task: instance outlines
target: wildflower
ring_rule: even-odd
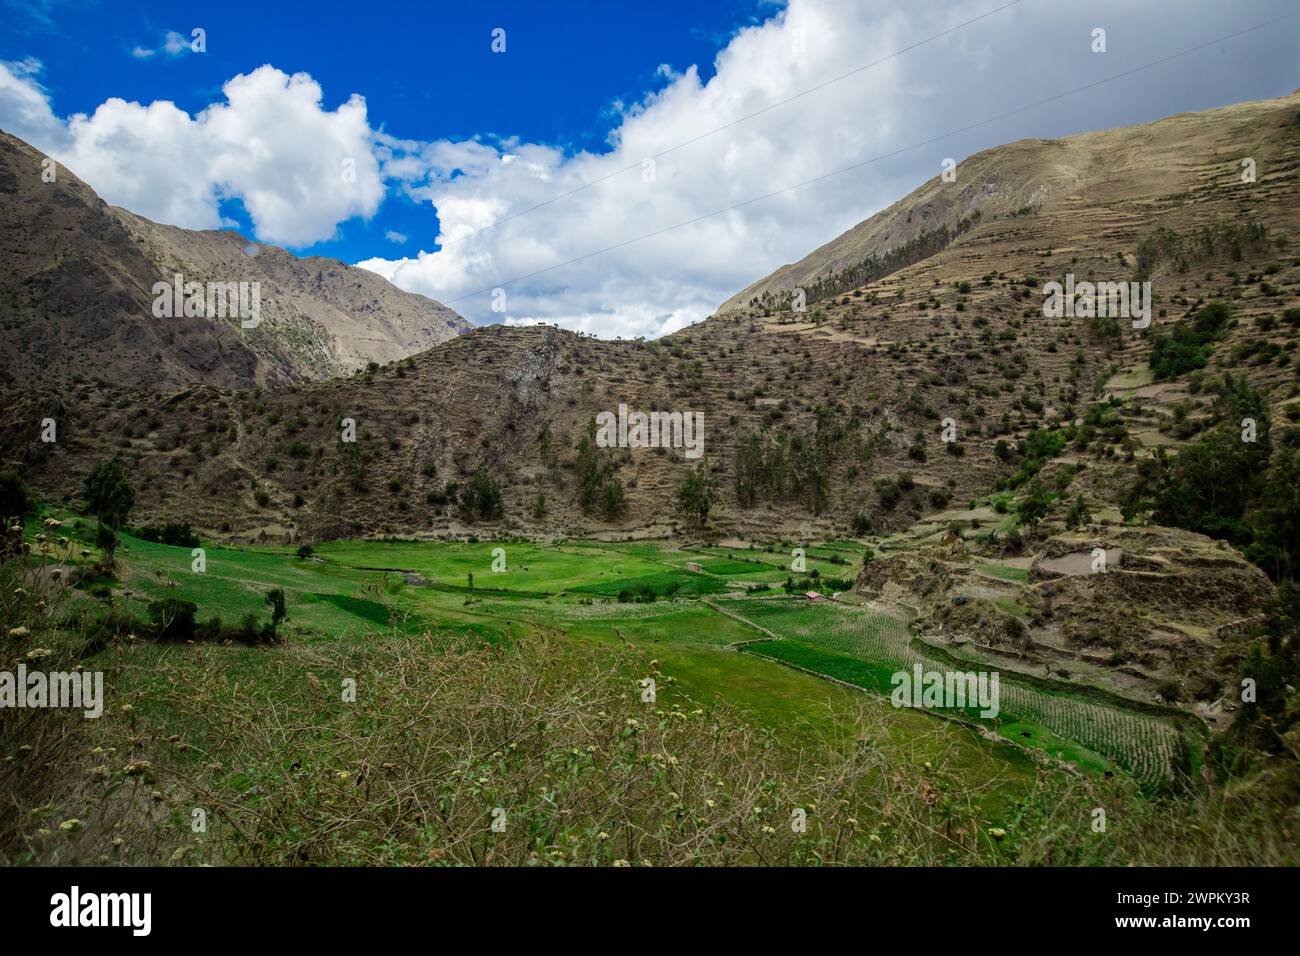
[[[81,829],[83,825],[79,819],[75,818],[71,818],[60,823],[60,829],[66,832],[75,832]]]
[[[615,867],[630,867],[630,863],[624,859],[619,859],[614,861],[612,865]]]
[[[609,839],[609,835],[606,831],[601,831],[597,836],[598,841],[605,841]]]
[[[52,650],[45,648],[34,648],[25,655],[26,659],[30,661],[36,661],[52,655]]]
[[[145,760],[135,760],[127,763],[123,769],[124,773],[129,776],[137,776],[141,775],[150,769],[151,765],[149,761]]]
[[[1006,835],[1006,830],[999,827],[994,827],[989,830],[989,834],[996,840],[1002,840]]]
[[[28,637],[30,633],[29,629],[23,626],[20,626],[9,629],[8,634],[9,637],[15,639],[20,639]]]
[[[109,776],[109,768],[105,765],[100,765],[92,768],[89,772],[90,775],[95,777],[106,778]]]
[[[711,809],[715,807],[715,802],[711,799],[706,799],[705,803],[706,807]]]
[[[764,825],[762,828],[762,832],[766,834],[774,834],[776,831],[772,826],[768,825]]]
[[[343,783],[349,780],[351,775],[349,771],[345,770],[340,770],[335,772],[336,779]]]

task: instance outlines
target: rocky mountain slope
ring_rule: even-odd
[[[1154,382],[1148,364],[1152,339],[1212,299],[1229,302],[1234,318],[1201,377],[1239,370],[1270,393],[1280,425],[1298,390],[1290,357],[1300,331],[1276,317],[1297,304],[1300,268],[1292,243],[1300,213],[1300,95],[1141,126],[1145,151],[1109,160],[1120,186],[1094,185],[1021,215],[986,216],[952,243],[921,261],[840,296],[810,302],[806,315],[762,309],[726,313],[652,343],[600,341],[551,328],[483,328],[363,376],[264,390],[225,390],[227,383],[267,369],[232,329],[186,322],[164,355],[186,370],[205,360],[223,374],[174,376],[175,387],[141,391],[127,374],[113,375],[112,387],[58,381],[75,362],[67,348],[49,356],[8,348],[9,375],[21,355],[51,367],[36,383],[12,395],[2,437],[5,456],[29,466],[35,483],[71,495],[92,460],[113,453],[128,455],[142,477],[141,508],[158,516],[185,517],[208,532],[300,539],[341,527],[351,533],[468,533],[482,524],[527,533],[649,535],[684,530],[675,491],[694,462],[681,449],[613,448],[598,456],[625,492],[622,506],[607,513],[578,501],[576,447],[588,423],[601,411],[704,411],[704,462],[718,485],[708,525],[716,535],[834,535],[858,526],[897,531],[926,516],[980,521],[967,505],[1022,466],[1014,449],[1033,428],[1079,419],[1091,403],[1113,395],[1126,400],[1086,449],[1066,456],[1095,467],[1095,495],[1106,501],[1126,458],[1178,446],[1184,423],[1206,415],[1212,397],[1178,379]],[[1042,315],[1043,283],[1068,273],[1100,280],[1128,280],[1140,271],[1151,278],[1155,303],[1151,329]],[[448,483],[462,485],[482,470],[501,486],[501,517],[466,521],[445,495]],[[128,277],[99,266],[107,296],[128,296]],[[344,417],[356,421],[363,466],[339,437]],[[65,420],[56,446],[37,441],[45,416]],[[159,324],[138,322],[143,366]],[[27,257],[47,254],[12,234],[5,239]],[[1241,157],[1256,160],[1257,181],[1241,182]],[[1009,179],[1021,145],[995,161]],[[743,445],[761,459],[757,471],[737,458]]]
[[[57,166],[53,183],[43,180],[43,155],[15,137],[0,132],[0,349],[4,354],[0,375],[11,386],[83,379],[143,385],[196,383],[230,387],[320,379],[352,372],[372,361],[383,363],[421,351],[468,330],[470,323],[438,302],[400,290],[371,272],[321,257],[300,258],[274,246],[252,243],[232,231],[191,231],[155,223],[104,202],[71,171]],[[260,322],[246,329],[238,314],[154,317],[154,283],[173,282],[177,273],[188,283],[258,282]]]
[[[985,150],[961,161],[953,171],[954,182],[945,182],[941,175],[792,264],[784,266],[732,296],[719,308],[722,313],[786,304],[785,293],[843,277],[847,290],[863,283],[852,281],[852,270],[874,259],[888,269],[890,252],[903,252],[902,262],[914,261],[977,222],[1031,215],[1058,220],[1084,207],[1104,206],[1125,217],[1140,216],[1154,197],[1171,196],[1206,185],[1206,158],[1219,154],[1223,159],[1219,183],[1230,183],[1241,159],[1254,158],[1255,132],[1276,119],[1278,109],[1297,102],[1294,95],[1278,100],[1238,104],[1220,109],[1177,115],[1147,124],[1081,134],[1053,140],[1024,140]],[[1265,148],[1273,137],[1265,136],[1257,145]],[[1239,146],[1242,155],[1221,153]],[[908,243],[922,247],[905,254]]]

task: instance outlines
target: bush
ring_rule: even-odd
[[[165,599],[152,602],[148,609],[153,625],[153,635],[159,642],[182,642],[195,639],[197,605],[193,602],[175,599]]]
[[[0,471],[0,519],[16,518],[21,522],[31,510],[32,505],[28,490],[17,473],[12,470]]]
[[[1169,335],[1156,334],[1153,339],[1149,364],[1159,381],[1205,368],[1212,349],[1212,344],[1226,325],[1230,317],[1230,309],[1225,303],[1217,302],[1203,307],[1189,320],[1178,321]]]
[[[200,540],[187,523],[169,523],[163,526],[148,526],[134,530],[135,535],[143,540],[174,546],[192,548],[200,546]]]

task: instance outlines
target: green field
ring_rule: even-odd
[[[580,642],[621,643],[644,649],[659,659],[678,689],[696,699],[721,698],[744,706],[759,722],[796,731],[834,725],[854,694],[845,684],[888,698],[892,675],[921,661],[929,668],[942,666],[917,648],[905,616],[834,602],[813,602],[775,592],[743,597],[750,583],[784,581],[789,556],[780,551],[729,549],[682,550],[666,543],[570,541],[548,545],[512,541],[465,543],[359,540],[323,543],[306,559],[287,548],[206,548],[204,570],[194,571],[192,550],[148,542],[126,535],[118,551],[119,571],[113,601],[142,617],[150,602],[169,597],[197,603],[200,617],[232,621],[266,615],[265,593],[283,588],[288,603],[287,634],[293,643],[357,647],[394,632],[466,635],[492,642],[542,637],[575,646]],[[1124,769],[1148,784],[1168,779],[1186,761],[1183,731],[1171,721],[1073,693],[1066,687],[1049,690],[1002,674],[1002,713],[984,723],[1017,746],[1041,751],[1091,771]],[[808,567],[830,576],[850,576],[861,545],[845,541],[806,548]],[[972,732],[953,726],[946,732],[963,737],[963,752],[987,754],[991,746]],[[931,715],[890,709],[900,730]],[[1015,581],[1023,571],[989,563],[984,572]],[[66,531],[83,544],[88,531],[73,520]],[[950,715],[979,724],[979,715],[968,712]],[[92,607],[97,599],[80,593],[79,606]]]

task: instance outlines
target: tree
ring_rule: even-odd
[[[539,434],[537,442],[540,463],[549,471],[554,471],[556,464],[554,442],[550,422],[545,422]]]
[[[122,527],[135,503],[135,495],[127,481],[125,471],[117,458],[95,464],[85,481],[84,494],[87,510],[101,522],[116,531]]]
[[[612,520],[622,513],[625,507],[624,490],[622,483],[616,478],[612,477],[606,481],[601,494],[601,510],[606,518]]]
[[[460,493],[460,508],[462,516],[466,521],[478,518],[489,520],[499,518],[503,512],[502,495],[498,484],[486,470],[479,469]]]
[[[701,462],[694,471],[689,471],[677,491],[676,496],[679,510],[691,529],[700,530],[705,526],[713,501],[713,497],[716,490],[716,481],[708,472],[705,463]]]
[[[1217,386],[1219,394],[1215,407],[1221,419],[1215,427],[1168,462],[1156,485],[1154,496],[1154,518],[1158,523],[1192,530],[1245,547],[1253,537],[1245,518],[1248,503],[1256,499],[1268,465],[1271,447],[1267,399],[1242,379],[1228,376]],[[1254,442],[1241,440],[1242,418],[1252,418],[1258,424]]]
[[[1072,530],[1092,522],[1092,516],[1082,496],[1078,496],[1075,503],[1068,510],[1065,521],[1067,530]]]
[[[1300,568],[1300,455],[1294,448],[1280,449],[1275,461],[1267,473],[1259,496],[1248,516],[1256,540],[1246,554],[1278,581],[1295,581],[1296,573]]]
[[[587,515],[598,506],[607,518],[612,518],[622,511],[624,506],[624,491],[621,483],[614,474],[615,468],[611,455],[601,455],[596,439],[597,427],[594,417],[588,423],[585,434],[580,438],[576,448],[577,453],[576,468],[578,479],[578,493],[580,509]]]
[[[1029,490],[1028,495],[1019,507],[1018,512],[1021,522],[1032,529],[1047,515],[1051,499],[1047,492],[1036,482]]]
[[[8,519],[13,518],[21,522],[31,509],[31,502],[28,491],[18,474],[12,470],[6,470],[0,473],[0,519]]]
[[[268,605],[272,608],[272,629],[274,630],[278,625],[287,615],[285,593],[283,589],[277,588],[267,593],[265,600]]]

